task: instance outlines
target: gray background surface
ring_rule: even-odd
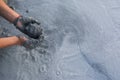
[[[14,6],[17,12],[18,12],[23,15],[30,16],[31,16],[37,19],[41,22],[41,24],[44,29],[44,34],[48,42],[47,46],[50,46],[47,48],[42,48],[41,46],[31,51],[26,51],[24,47],[16,46],[0,50],[0,80],[119,80],[120,78],[120,58],[119,60],[120,54],[120,18],[120,0],[11,0],[10,5]],[[1,18],[0,22],[1,26],[1,27],[5,27],[9,29],[11,34],[23,34],[14,28],[14,26],[9,23]],[[25,13],[27,9],[29,13]],[[44,54],[44,50],[46,51]]]

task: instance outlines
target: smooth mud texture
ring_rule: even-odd
[[[16,46],[4,49],[0,49],[0,80],[119,80],[120,76],[120,68],[119,70],[120,64],[119,66],[120,61],[119,57],[120,57],[120,30],[119,26],[120,22],[120,1],[118,0],[15,0],[11,0],[9,3],[10,6],[14,7],[15,10],[21,14],[25,15],[26,16],[31,16],[40,21],[43,29],[44,29],[45,40],[47,40],[43,44],[43,46],[39,46],[39,47],[31,51],[29,51],[22,47],[18,46]],[[14,28],[14,26],[10,24],[6,21],[1,18],[0,21],[1,27],[5,27],[10,30],[10,34],[14,35],[16,34],[20,34],[24,35]],[[48,47],[43,47],[46,46]]]

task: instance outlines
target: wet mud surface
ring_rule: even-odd
[[[10,0],[9,5],[14,7],[17,12],[26,16],[31,16],[37,19],[41,22],[42,27],[44,30],[45,39],[47,43],[46,46],[48,46],[47,48],[42,46],[40,46],[37,48],[31,51],[29,51],[24,48],[19,46],[15,46],[8,48],[4,49],[0,49],[0,80],[119,80],[120,68],[119,70],[120,64],[119,66],[120,61],[119,56],[120,56],[120,52],[119,48],[120,40],[119,24],[120,20],[119,18],[120,6],[119,7],[120,1],[118,0],[51,0],[15,0]],[[8,29],[9,30],[11,35],[18,34],[24,35],[14,28],[14,26],[9,23],[1,18],[0,19],[0,28],[4,27]]]

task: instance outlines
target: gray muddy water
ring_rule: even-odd
[[[4,49],[0,49],[0,80],[119,80],[120,72],[119,66],[120,60],[119,58],[120,54],[119,46],[120,42],[119,40],[120,38],[119,25],[120,19],[119,15],[120,9],[120,5],[119,7],[120,1],[118,0],[10,0],[9,5],[14,7],[17,12],[26,16],[31,16],[37,19],[41,22],[42,27],[44,30],[45,39],[47,42],[46,46],[48,46],[48,48],[41,46],[31,51],[28,51],[24,48],[19,46],[15,46],[8,48]],[[9,29],[11,35],[20,34],[24,35],[14,28],[14,26],[9,23],[1,18],[0,25],[1,23],[1,27],[5,27],[5,28]]]

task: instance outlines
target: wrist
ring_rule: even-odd
[[[20,15],[16,17],[12,23],[13,23],[16,27],[18,23],[22,17],[21,15]]]
[[[27,40],[28,39],[23,36],[16,36],[18,39],[18,45],[23,45]]]

